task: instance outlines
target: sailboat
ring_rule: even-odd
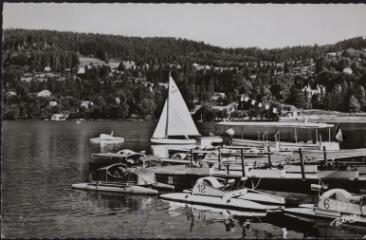
[[[169,76],[169,80],[168,95],[166,100],[159,120],[152,137],[151,140],[152,143],[161,144],[196,144],[196,139],[192,138],[200,136],[200,135],[188,109],[180,92],[175,82],[171,76]]]

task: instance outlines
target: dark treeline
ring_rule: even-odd
[[[227,58],[224,60],[232,60],[243,61],[254,60],[281,62],[292,60],[299,60],[311,58],[316,58],[327,52],[334,52],[349,48],[361,49],[366,47],[366,41],[361,37],[354,38],[342,41],[335,44],[320,46],[316,45],[312,46],[300,46],[271,49],[247,48],[222,48],[213,46],[200,42],[183,39],[157,37],[149,38],[117,36],[117,35],[94,34],[52,31],[48,30],[35,30],[11,29],[4,31],[4,43],[3,48],[8,52],[21,50],[53,52],[59,51],[77,53],[86,56],[92,55],[102,60],[108,60],[108,58],[128,58],[132,59],[138,63],[184,63],[185,60],[210,62],[214,65],[221,58]]]
[[[225,97],[220,98],[214,103],[224,105],[240,99],[240,95],[244,94],[259,102],[276,106],[280,103],[288,103],[304,109],[314,108],[353,112],[364,111],[366,107],[365,89],[366,85],[366,57],[363,50],[366,46],[366,40],[361,37],[353,38],[329,45],[321,46],[301,46],[276,49],[243,48],[231,49],[211,46],[202,42],[171,38],[146,38],[40,30],[11,29],[4,31],[3,54],[3,84],[5,92],[14,91],[16,96],[4,94],[4,117],[9,119],[28,118],[47,118],[50,114],[65,111],[72,112],[76,117],[97,118],[126,118],[134,114],[140,117],[158,117],[164,102],[166,91],[159,83],[166,82],[169,71],[172,73],[189,108],[193,110],[194,104],[202,104],[207,113],[207,120],[215,117],[210,109],[210,99],[214,92],[225,93]],[[108,66],[93,66],[82,74],[77,74],[80,65],[79,56],[94,57],[106,62],[110,60],[120,62],[117,73]],[[45,81],[20,81],[23,75],[45,71],[47,66],[60,75],[48,77]],[[305,86],[315,87],[319,85],[324,86],[326,92],[307,95],[302,91]],[[298,68],[307,67],[309,58],[315,63],[314,70],[309,74],[296,72]],[[53,96],[46,98],[39,98],[34,94],[42,90],[49,90]],[[95,104],[90,109],[80,108],[80,101],[91,101]],[[339,58],[329,58],[325,55],[330,52],[342,52]],[[129,69],[121,63],[127,60],[134,61],[135,65]],[[251,109],[252,115],[267,114]],[[351,68],[352,74],[343,73],[344,68]],[[193,64],[205,65],[210,68],[196,68]],[[49,101],[56,101],[58,106],[49,106]],[[217,116],[226,116],[225,113],[216,113]]]

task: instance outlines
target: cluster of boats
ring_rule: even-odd
[[[318,134],[318,129],[333,127],[329,124],[313,123],[292,123],[270,122],[253,123],[249,122],[220,122],[220,126],[230,127],[224,130],[230,138],[235,134],[233,128],[245,129],[243,127],[258,125],[273,128],[293,128],[295,132],[295,143],[285,142],[280,142],[278,135],[275,141],[241,139],[230,139],[233,145],[223,146],[224,139],[218,136],[201,137],[186,106],[177,86],[170,75],[169,80],[168,95],[161,115],[154,132],[151,141],[158,148],[166,149],[163,153],[149,159],[144,152],[136,152],[126,149],[113,153],[102,153],[92,154],[90,165],[91,175],[88,183],[72,184],[73,189],[120,193],[158,195],[164,201],[172,202],[192,206],[202,206],[229,210],[234,214],[257,215],[263,216],[275,212],[281,212],[291,217],[329,219],[327,220],[341,219],[340,221],[366,224],[366,196],[354,195],[342,189],[331,189],[319,197],[318,204],[300,204],[293,206],[284,198],[280,196],[252,188],[245,187],[241,183],[245,178],[239,180],[208,176],[198,178],[192,188],[176,193],[175,185],[157,181],[155,170],[155,164],[166,165],[186,165],[192,167],[220,168],[225,162],[242,168],[243,173],[245,168],[243,158],[254,159],[267,156],[270,161],[272,154],[287,155],[300,148],[309,150],[321,150],[325,148],[331,151],[339,151],[339,143],[331,141],[329,132],[329,141],[323,141]],[[124,142],[124,138],[115,136],[112,130],[112,134],[102,134],[98,137],[89,140],[94,144],[118,144]],[[313,142],[298,142],[296,128],[306,129],[311,128],[316,128],[316,134]]]
[[[96,176],[99,180],[86,183],[74,184],[71,186],[75,189],[119,193],[154,195],[160,194],[159,198],[164,201],[173,202],[190,205],[210,207],[216,209],[223,209],[229,211],[234,214],[249,216],[263,216],[275,212],[282,212],[287,216],[305,219],[319,219],[359,224],[366,224],[366,196],[356,195],[350,193],[342,189],[333,189],[329,190],[320,196],[317,204],[301,204],[295,207],[291,207],[292,203],[280,196],[250,188],[242,187],[232,179],[226,179],[209,176],[198,179],[192,189],[188,189],[181,192],[174,192],[175,186],[157,182],[153,172],[149,168],[141,167],[129,167],[122,163],[116,163],[111,165],[97,169]]]

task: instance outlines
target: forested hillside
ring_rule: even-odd
[[[176,80],[189,107],[193,109],[196,104],[204,105],[204,117],[211,121],[215,115],[226,116],[226,113],[212,113],[211,105],[223,105],[240,100],[242,94],[259,102],[278,106],[285,103],[306,109],[315,108],[353,112],[364,111],[366,107],[365,91],[366,83],[366,38],[358,37],[323,46],[296,46],[277,49],[241,48],[232,49],[222,48],[191,40],[159,37],[147,38],[39,30],[8,29],[4,31],[3,51],[4,109],[4,117],[9,119],[28,118],[48,118],[50,114],[65,111],[73,113],[76,117],[109,118],[123,118],[132,116],[147,117],[158,116],[164,101],[165,89],[162,83],[166,82],[169,70]],[[259,117],[265,115],[265,111],[254,105],[249,114]],[[49,90],[52,96],[40,97],[36,94],[43,90]],[[81,107],[81,101],[94,102],[92,107]],[[212,99],[213,93],[222,93],[218,99]],[[85,64],[86,60],[93,62]]]

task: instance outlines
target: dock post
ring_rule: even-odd
[[[272,167],[271,158],[270,151],[270,147],[269,146],[267,147],[268,153],[268,161],[269,167]]]
[[[220,148],[218,148],[218,159],[219,167],[219,171],[221,171],[221,157]]]
[[[230,172],[229,168],[230,166],[228,163],[226,166],[227,172],[227,176],[229,176]]]
[[[327,157],[326,146],[323,146],[323,151],[324,161],[324,165],[326,165]]]
[[[303,155],[302,150],[303,149],[299,148],[299,152],[300,160],[301,168],[302,180],[305,180],[305,171],[304,166]]]
[[[243,178],[245,176],[245,172],[244,157],[244,152],[242,148],[241,150],[241,160],[242,170],[242,174]]]

